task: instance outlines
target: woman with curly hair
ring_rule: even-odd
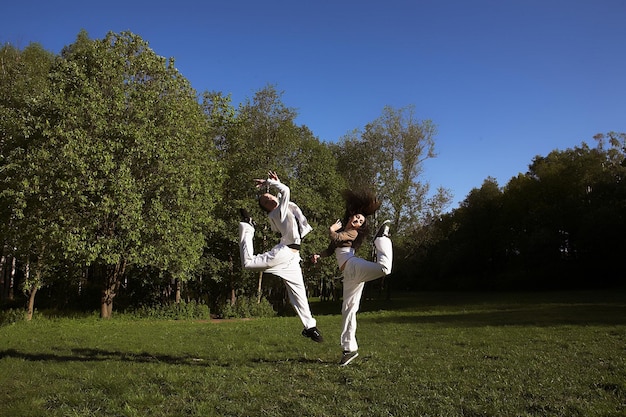
[[[391,273],[393,254],[392,243],[389,236],[389,221],[385,221],[380,227],[374,238],[374,245],[376,254],[374,263],[356,256],[355,252],[362,244],[368,233],[368,224],[367,217],[372,215],[380,208],[380,203],[374,194],[368,191],[358,191],[346,190],[342,194],[346,204],[346,209],[343,220],[338,220],[329,227],[330,244],[326,250],[312,256],[312,262],[316,263],[320,257],[326,257],[335,254],[339,268],[342,272],[343,280],[342,325],[341,341],[342,353],[340,365],[345,366],[358,356],[358,346],[356,338],[357,323],[356,318],[365,283],[385,276]]]

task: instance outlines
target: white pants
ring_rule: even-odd
[[[358,346],[356,338],[356,333],[357,325],[356,316],[359,309],[363,290],[366,282],[381,278],[391,273],[393,258],[393,250],[392,243],[389,237],[384,236],[375,239],[374,243],[376,250],[377,262],[371,262],[358,257],[353,257],[346,262],[343,272],[343,293],[341,346],[344,351],[354,351],[358,350]]]
[[[289,299],[297,314],[306,329],[316,327],[316,321],[312,316],[309,305],[301,267],[300,264],[301,258],[299,252],[293,250],[283,244],[279,244],[267,252],[260,254],[254,255],[253,239],[254,235],[254,229],[250,224],[241,222],[239,226],[240,251],[242,266],[246,269],[265,272],[273,274],[281,278],[285,284],[288,292]]]

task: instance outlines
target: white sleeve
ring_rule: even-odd
[[[279,192],[278,198],[279,202],[280,217],[280,221],[282,222],[286,219],[289,204],[290,200],[290,191],[289,187],[282,183],[282,182],[267,178],[266,182],[271,186],[275,187]]]

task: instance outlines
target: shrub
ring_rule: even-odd
[[[24,309],[7,309],[9,310],[0,311],[0,326],[13,324],[22,321],[26,321],[26,313]]]
[[[263,317],[272,317],[277,315],[270,303],[263,297],[259,303],[254,297],[239,297],[233,306],[228,302],[221,306],[220,316],[223,318],[240,318]]]
[[[193,300],[188,302],[182,301],[179,303],[174,303],[152,306],[143,306],[126,313],[135,318],[165,319],[176,320],[205,319],[210,319],[210,312],[209,307],[205,304]]]

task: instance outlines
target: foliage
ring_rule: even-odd
[[[33,294],[44,285],[49,269],[57,264],[58,245],[55,238],[54,231],[59,222],[58,213],[43,194],[42,189],[46,187],[47,172],[40,169],[33,161],[37,153],[33,145],[44,140],[38,128],[45,123],[45,111],[49,86],[48,74],[54,62],[54,56],[45,50],[38,44],[31,44],[21,51],[9,45],[0,48],[0,173],[0,230],[2,248],[13,248],[7,252],[3,251],[3,255],[10,255],[19,259],[23,264],[32,266],[32,273],[26,276],[21,285],[26,294]]]
[[[239,296],[252,296],[259,288],[262,277],[257,273],[242,271],[238,255],[239,251],[236,231],[240,219],[239,208],[246,208],[257,221],[257,239],[255,243],[255,252],[260,253],[268,250],[277,243],[278,237],[269,228],[265,218],[266,214],[258,207],[256,200],[258,192],[275,191],[255,189],[253,179],[266,177],[269,170],[277,171],[280,180],[291,188],[291,199],[300,206],[315,230],[306,238],[302,252],[303,259],[307,259],[318,247],[327,243],[326,224],[340,206],[338,200],[326,197],[339,192],[343,185],[341,177],[337,174],[333,157],[328,147],[318,141],[306,126],[296,126],[295,121],[297,113],[282,102],[282,94],[273,86],[269,85],[255,93],[253,98],[240,105],[233,118],[226,98],[217,93],[208,94],[205,106],[207,113],[220,114],[225,123],[221,132],[215,138],[218,155],[224,166],[226,179],[221,194],[221,200],[227,203],[217,207],[217,216],[224,220],[224,228],[218,235],[210,236],[215,255],[222,263],[222,272],[218,275],[230,289],[230,304]]]
[[[414,288],[516,288],[537,289],[614,287],[622,284],[621,258],[626,248],[622,237],[626,231],[626,199],[624,153],[619,142],[614,142],[609,150],[601,143],[594,149],[583,143],[581,146],[536,157],[525,174],[513,177],[503,189],[492,179],[487,179],[481,188],[472,190],[458,209],[421,229],[415,236],[420,248],[414,247],[410,260],[399,268],[405,276],[403,283]],[[594,280],[587,280],[590,274],[597,276]]]
[[[398,237],[396,244],[403,245],[403,236],[413,230],[429,218],[441,214],[450,201],[450,196],[447,190],[439,188],[432,197],[427,197],[430,186],[421,179],[424,161],[436,157],[435,144],[436,126],[429,120],[418,120],[415,115],[413,106],[396,109],[390,106],[385,106],[380,117],[366,125],[363,132],[355,131],[345,136],[334,150],[339,161],[338,168],[351,188],[368,188],[374,190],[383,204],[377,215],[377,224],[387,219],[391,221],[392,227]]]
[[[38,241],[58,258],[62,257],[85,267],[94,266],[94,271],[102,280],[102,316],[108,317],[126,267],[132,265],[157,267],[185,280],[199,265],[206,234],[212,226],[212,209],[215,203],[211,196],[217,189],[221,179],[210,136],[210,126],[188,81],[177,72],[173,61],[157,56],[142,39],[131,33],[109,33],[103,40],[91,40],[81,31],[75,43],[65,48],[48,73],[49,87],[35,119],[26,121],[23,134],[10,138],[27,142],[28,152],[14,153],[10,163],[14,170],[9,205],[12,209],[11,219],[21,219],[16,230],[31,230],[46,238]],[[41,260],[41,251],[33,253]]]
[[[5,310],[0,310],[0,326],[14,324],[26,320],[26,312],[22,309],[7,309]]]
[[[442,187],[432,193],[421,172],[424,161],[435,157],[436,126],[429,120],[418,120],[412,106],[396,109],[387,105],[377,119],[345,135],[339,143],[322,143],[308,127],[296,124],[297,111],[283,103],[281,91],[269,84],[235,107],[230,96],[217,91],[198,94],[170,60],[157,55],[142,38],[130,32],[109,33],[102,39],[90,39],[84,31],[57,56],[32,43],[21,51],[7,44],[0,48],[0,232],[3,268],[15,259],[18,268],[14,277],[19,300],[32,315],[36,293],[45,308],[89,311],[99,301],[102,317],[110,317],[115,296],[122,307],[163,304],[165,310],[176,301],[186,300],[237,316],[245,316],[256,307],[269,314],[259,299],[271,299],[277,311],[287,304],[282,282],[241,269],[237,236],[240,208],[247,208],[258,224],[254,251],[269,250],[277,241],[256,201],[259,192],[251,181],[275,170],[314,227],[302,246],[303,269],[310,296],[325,297],[339,290],[337,266],[332,258],[312,265],[308,259],[328,244],[328,226],[344,213],[340,192],[346,188],[374,188],[383,202],[372,229],[384,219],[391,218],[395,259],[393,275],[383,281],[398,289],[555,288],[610,287],[620,285],[626,211],[626,134],[617,132],[596,135],[597,147],[582,146],[535,157],[526,173],[515,176],[503,188],[491,177],[469,193],[458,209],[445,213],[451,194]],[[367,243],[359,254],[369,258]],[[0,302],[8,301],[6,284]]]
[[[224,303],[221,307],[219,316],[226,319],[233,318],[271,317],[277,315],[271,304],[264,297],[259,301],[254,297],[238,297],[234,304],[228,303]]]
[[[196,320],[201,319],[206,320],[210,318],[210,311],[207,305],[192,300],[188,302],[184,301],[177,303],[164,303],[152,306],[142,306],[129,311],[124,312],[123,316],[128,316],[139,319],[157,319],[180,320]]]

